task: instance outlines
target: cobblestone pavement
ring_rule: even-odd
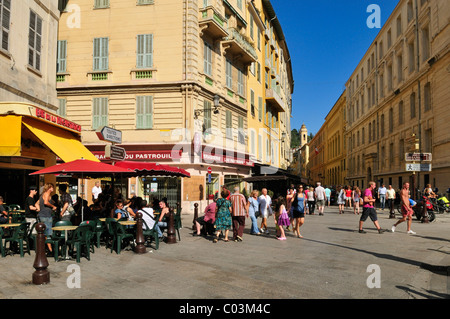
[[[5,299],[95,299],[140,298],[175,299],[227,299],[231,298],[258,299],[394,299],[444,299],[450,297],[449,267],[450,263],[450,214],[438,215],[437,220],[429,224],[422,224],[414,219],[413,228],[417,235],[406,235],[406,223],[400,224],[394,234],[390,230],[394,220],[388,218],[388,213],[379,211],[380,224],[386,232],[379,235],[369,218],[365,223],[366,235],[357,232],[359,217],[349,211],[339,216],[336,207],[325,208],[325,216],[307,215],[301,230],[304,239],[294,238],[292,233],[287,232],[287,241],[279,241],[274,237],[274,220],[269,220],[270,234],[261,236],[249,235],[250,219],[246,220],[247,225],[242,242],[223,242],[213,243],[211,238],[193,237],[191,228],[193,215],[183,215],[183,227],[181,231],[181,240],[174,244],[161,243],[159,251],[147,247],[147,254],[139,255],[130,250],[125,250],[119,255],[112,253],[104,247],[96,248],[89,261],[84,257],[78,265],[75,261],[55,261],[49,256],[50,283],[39,287],[31,283],[35,254],[7,256],[0,259],[2,274],[0,282],[0,298]]]

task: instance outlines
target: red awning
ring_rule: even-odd
[[[178,167],[162,164],[151,162],[126,161],[117,161],[115,164],[116,167],[119,167],[134,171],[136,172],[136,175],[150,175],[152,176],[157,175],[179,177],[190,177],[190,173],[185,170]]]
[[[130,170],[126,169],[126,168],[114,166],[109,164],[82,159],[76,160],[51,166],[41,170],[32,173],[29,175],[54,174],[76,174],[97,175],[117,173],[130,173]]]

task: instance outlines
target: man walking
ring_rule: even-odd
[[[246,207],[246,200],[244,196],[239,192],[239,187],[235,187],[233,193],[230,198],[232,205],[232,212],[233,234],[233,239],[235,242],[243,240],[243,233],[245,226],[245,218],[249,216]]]
[[[407,233],[410,234],[416,234],[415,232],[411,230],[412,216],[414,212],[410,205],[409,197],[409,183],[405,182],[402,189],[400,193],[401,206],[401,210],[403,218],[398,221],[392,227],[392,232],[395,232],[396,226],[401,223],[407,220]]]
[[[317,182],[317,186],[314,191],[314,195],[316,199],[316,204],[318,207],[319,215],[321,216],[325,215],[323,213],[324,209],[325,201],[326,196],[325,189],[322,187],[320,182]]]
[[[26,222],[29,222],[31,226],[32,225],[36,222],[37,222],[37,215],[38,209],[36,206],[35,196],[37,195],[37,187],[35,186],[30,186],[29,190],[29,194],[25,200],[25,218]],[[37,232],[35,228],[33,228],[33,234],[37,234]]]
[[[386,192],[387,190],[384,184],[382,184],[382,185],[378,190],[378,197],[380,201],[380,207],[383,211],[385,207],[386,197]]]
[[[376,227],[378,231],[380,234],[384,232],[381,228],[378,221],[377,216],[376,209],[375,211],[374,204],[376,199],[373,196],[373,191],[376,187],[376,183],[372,181],[370,182],[369,183],[369,187],[364,191],[363,196],[364,201],[363,210],[360,220],[359,225],[359,233],[366,233],[363,229],[363,223],[366,221],[367,217],[371,217],[370,218]]]

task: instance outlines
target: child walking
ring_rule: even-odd
[[[285,202],[284,197],[280,196],[277,201],[277,208],[275,213],[274,216],[276,227],[277,239],[280,240],[286,240],[285,233],[283,226],[289,226],[290,224],[290,219],[285,207]]]

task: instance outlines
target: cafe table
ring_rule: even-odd
[[[16,227],[22,225],[19,223],[9,223],[5,224],[0,224],[0,227],[4,228],[11,227]]]
[[[125,221],[119,221],[120,224],[125,225],[136,225],[137,221],[123,220]]]
[[[68,238],[68,231],[74,230],[79,226],[71,225],[61,225],[63,226],[58,226],[52,227],[52,230],[55,231],[64,231],[65,235],[65,242],[67,242]],[[63,259],[64,260],[69,260],[72,258],[68,257],[68,252],[67,250]],[[67,249],[68,251],[68,247],[66,247]]]

